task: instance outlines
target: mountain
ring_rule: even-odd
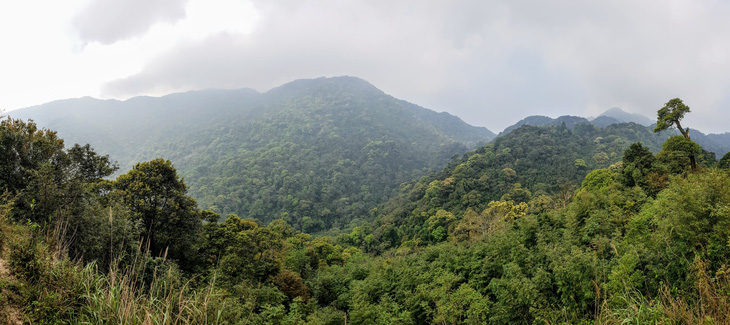
[[[728,152],[730,152],[730,137],[728,133],[722,134],[705,134],[697,130],[690,129],[690,136],[693,141],[701,145],[705,149],[716,154],[716,158],[719,159]]]
[[[718,154],[717,158],[719,158],[730,152],[730,132],[719,134],[708,134],[707,137],[711,140],[718,144],[722,148],[714,153]]]
[[[727,133],[717,134],[708,134],[707,136],[718,143],[728,146],[730,146],[730,132],[725,132]]]
[[[628,113],[618,108],[613,108],[608,110],[592,120],[586,118],[575,116],[561,116],[555,119],[545,116],[529,116],[508,127],[503,131],[499,133],[500,137],[506,135],[524,125],[541,126],[559,126],[565,124],[569,129],[573,129],[576,125],[591,124],[600,128],[604,128],[613,125],[625,123],[633,123],[652,131],[654,127],[651,120],[643,115]],[[698,143],[705,149],[716,154],[718,159],[728,152],[730,152],[730,133],[718,134],[710,134],[706,135],[699,131],[692,129],[691,134],[692,140]],[[668,131],[673,135],[679,135],[678,130]],[[658,148],[653,152],[658,152]]]
[[[614,107],[602,113],[599,117],[607,117],[612,118],[624,123],[632,122],[641,125],[648,126],[656,122],[649,118],[640,114],[630,113],[624,111],[618,107]]]
[[[501,136],[509,133],[523,125],[542,126],[559,126],[563,124],[568,128],[572,128],[577,125],[582,124],[591,124],[588,120],[582,117],[573,116],[565,115],[566,116],[561,116],[556,119],[551,118],[546,116],[529,116],[519,121],[513,125],[508,127],[498,135]]]
[[[597,117],[592,119],[576,116],[565,115],[554,119],[546,116],[530,116],[521,120],[513,125],[508,127],[498,135],[507,134],[523,125],[544,126],[558,126],[564,123],[569,129],[580,124],[592,124],[598,127],[605,127],[609,125],[623,123],[636,123],[647,127],[653,123],[650,119],[642,115],[629,113],[622,110],[619,108],[615,107],[606,111]]]
[[[624,122],[613,117],[605,116],[598,116],[590,121],[590,123],[598,127],[605,127],[609,125],[622,123]]]
[[[485,128],[471,126],[452,115],[432,111],[387,95],[364,80],[352,77],[336,77],[293,81],[262,94],[249,89],[229,90],[208,90],[174,94],[162,97],[138,97],[124,101],[84,98],[59,101],[11,112],[12,118],[33,119],[41,126],[54,129],[69,143],[89,143],[99,152],[119,161],[122,173],[138,162],[162,157],[171,160],[189,187],[189,194],[197,200],[201,208],[209,208],[225,216],[230,213],[267,222],[282,217],[297,228],[311,232],[340,228],[367,217],[372,209],[389,197],[401,183],[422,176],[429,170],[442,167],[451,157],[492,139],[495,135]]]

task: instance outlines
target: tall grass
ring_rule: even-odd
[[[132,258],[126,259],[120,254],[115,257],[108,270],[99,270],[95,262],[85,263],[67,258],[65,239],[67,223],[60,221],[51,230],[44,230],[37,226],[15,224],[7,220],[7,209],[0,209],[0,248],[6,245],[9,264],[15,278],[13,287],[17,289],[18,294],[11,303],[23,307],[25,323],[41,324],[221,324],[219,309],[224,307],[224,301],[216,295],[214,275],[209,282],[193,289],[190,280],[185,280],[175,264],[162,257],[151,257],[149,249],[140,244]]]
[[[105,276],[100,274],[93,263],[84,267],[89,276],[85,286],[84,298],[87,303],[82,310],[79,321],[84,324],[219,324],[219,319],[209,317],[209,304],[214,295],[214,280],[204,287],[193,290],[189,285],[191,281],[181,282],[181,276],[175,267],[164,263],[164,257],[159,265],[152,265],[148,250],[139,250],[140,254],[131,266],[122,269],[116,262]],[[151,273],[152,279],[147,283],[144,276]]]
[[[709,271],[705,261],[698,257],[693,261],[692,276],[695,280],[694,286],[690,292],[682,293],[673,293],[669,285],[663,288],[656,299],[650,299],[635,291],[614,298],[624,303],[611,305],[604,302],[598,323],[605,324],[703,324],[709,325],[720,324],[730,324],[730,268],[725,264],[715,272]],[[618,308],[617,305],[624,305]]]
[[[665,314],[671,319],[678,320],[685,324],[730,324],[730,269],[725,264],[717,271],[713,274],[709,271],[706,262],[699,258],[695,258],[693,265],[693,275],[695,279],[695,290],[691,296],[680,296],[672,295],[668,288],[662,291],[662,298]]]

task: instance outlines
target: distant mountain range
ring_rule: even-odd
[[[580,124],[591,124],[595,126],[603,128],[611,125],[623,123],[634,123],[644,126],[653,130],[655,122],[643,115],[630,113],[624,111],[619,108],[615,107],[606,111],[597,117],[592,119],[576,116],[561,116],[557,118],[552,118],[545,116],[529,116],[506,128],[498,136],[502,136],[510,133],[523,125],[542,126],[557,126],[564,125],[571,129]],[[715,153],[718,159],[730,151],[730,133],[716,134],[708,134],[706,135],[699,131],[692,129],[690,134],[693,140],[702,146],[707,150]],[[675,131],[665,131],[680,134]]]
[[[11,112],[13,118],[32,119],[40,126],[55,130],[69,143],[90,143],[97,151],[118,161],[123,173],[136,163],[162,157],[172,161],[189,186],[189,192],[203,208],[210,208],[224,215],[232,213],[247,217],[254,217],[266,222],[283,216],[299,229],[312,232],[341,227],[367,216],[370,210],[391,196],[401,183],[420,177],[430,170],[439,169],[454,155],[460,155],[494,138],[495,134],[483,127],[474,127],[447,113],[438,113],[389,96],[364,80],[352,77],[337,77],[293,81],[262,94],[250,89],[228,90],[208,90],[174,94],[158,98],[138,97],[123,101],[86,98],[62,100]]]

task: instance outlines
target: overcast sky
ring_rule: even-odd
[[[496,132],[529,115],[571,115],[594,116],[614,106],[654,118],[658,109],[671,98],[680,97],[692,110],[682,124],[706,132],[730,132],[730,2],[709,0],[603,1],[569,0],[475,0],[471,1],[315,0],[25,0],[0,3],[0,109],[10,110],[60,99],[86,96],[124,99],[139,95],[162,95],[173,92],[210,88],[250,88],[263,91],[295,79],[345,75],[361,77],[392,96],[438,111],[448,111],[471,124],[485,126]]]

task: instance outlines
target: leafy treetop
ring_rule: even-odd
[[[134,222],[142,226],[141,234],[148,242],[150,250],[156,254],[168,250],[168,257],[181,261],[185,261],[189,258],[191,245],[201,225],[202,218],[197,208],[197,204],[194,199],[186,195],[187,188],[170,161],[159,158],[151,161],[136,164],[134,168],[127,173],[119,176],[114,183],[116,194],[129,208]]]
[[[657,125],[653,132],[659,132],[675,126],[679,130],[682,135],[688,139],[690,139],[688,128],[682,128],[680,122],[686,113],[690,113],[690,108],[682,102],[682,100],[678,98],[674,98],[667,102],[664,107],[658,110]]]

